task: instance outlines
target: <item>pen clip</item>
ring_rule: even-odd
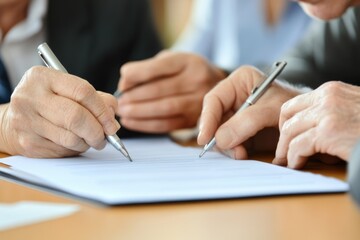
[[[46,67],[51,68],[52,68],[48,63],[48,62],[45,57],[41,52],[42,51],[38,51],[38,54],[46,66]]]
[[[261,82],[258,86],[254,87],[251,91],[251,94],[253,94],[257,91],[258,87],[263,83]]]
[[[276,68],[270,72],[270,74],[265,75],[263,79],[257,86],[252,89],[251,94],[251,95],[255,94],[258,89],[264,84],[264,82],[268,80],[268,78],[272,77],[274,79],[278,76],[286,65],[288,63],[284,62],[277,62],[274,64],[274,68]]]

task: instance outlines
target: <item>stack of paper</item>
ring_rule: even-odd
[[[293,170],[258,161],[246,160],[232,160],[216,152],[208,152],[202,159],[198,157],[200,149],[181,147],[165,138],[155,139],[157,138],[130,140],[123,141],[135,162],[130,162],[109,145],[104,150],[98,151],[91,149],[80,157],[57,159],[34,159],[16,156],[2,159],[0,161],[12,167],[9,169],[1,168],[0,175],[20,181],[25,181],[43,188],[50,189],[70,195],[110,205],[176,201],[181,201],[230,198],[291,194],[337,192],[347,191],[349,185],[339,180],[309,173]]]

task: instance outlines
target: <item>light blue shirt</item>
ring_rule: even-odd
[[[275,61],[281,60],[286,51],[293,47],[303,35],[307,28],[311,20],[302,10],[300,6],[296,3],[291,2],[287,3],[286,9],[277,25],[273,26],[268,24],[265,17],[263,0],[196,0],[192,18],[185,31],[179,41],[174,45],[173,49],[183,51],[196,53],[205,57],[218,66],[225,69],[232,70],[242,65],[247,64],[258,66],[266,66],[270,65]]]

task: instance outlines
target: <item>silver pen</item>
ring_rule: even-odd
[[[66,69],[64,67],[60,62],[48,45],[47,43],[42,43],[42,44],[38,46],[38,53],[40,57],[43,61],[47,67],[55,69],[63,72],[68,73]],[[132,159],[129,154],[125,147],[118,136],[116,134],[112,135],[105,135],[108,142],[124,155],[128,160],[132,162]]]
[[[280,61],[282,62],[276,62],[274,71],[263,81],[258,86],[254,88],[249,96],[239,109],[235,114],[242,111],[252,105],[255,104],[258,99],[265,93],[272,83],[276,78],[283,70],[285,67],[287,63],[284,61]],[[216,143],[215,137],[213,137],[211,141],[205,145],[203,151],[199,154],[200,159],[206,152],[214,147]]]

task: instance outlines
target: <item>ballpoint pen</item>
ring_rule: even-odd
[[[287,63],[284,61],[280,61],[282,62],[276,62],[274,71],[263,81],[256,87],[252,90],[250,95],[249,96],[245,101],[240,108],[235,114],[242,111],[252,105],[255,104],[258,99],[265,93],[272,83],[276,78],[283,70],[285,67]],[[209,150],[213,148],[216,143],[215,137],[213,137],[211,141],[205,145],[203,150],[200,154],[199,156],[200,158]]]
[[[47,67],[51,68],[67,73],[67,71],[57,58],[53,52],[50,48],[47,43],[42,43],[42,44],[38,46],[38,53],[40,57],[43,61]],[[107,140],[110,144],[124,155],[128,160],[132,162],[132,159],[129,154],[125,147],[118,136],[115,134],[113,135],[105,135]]]

